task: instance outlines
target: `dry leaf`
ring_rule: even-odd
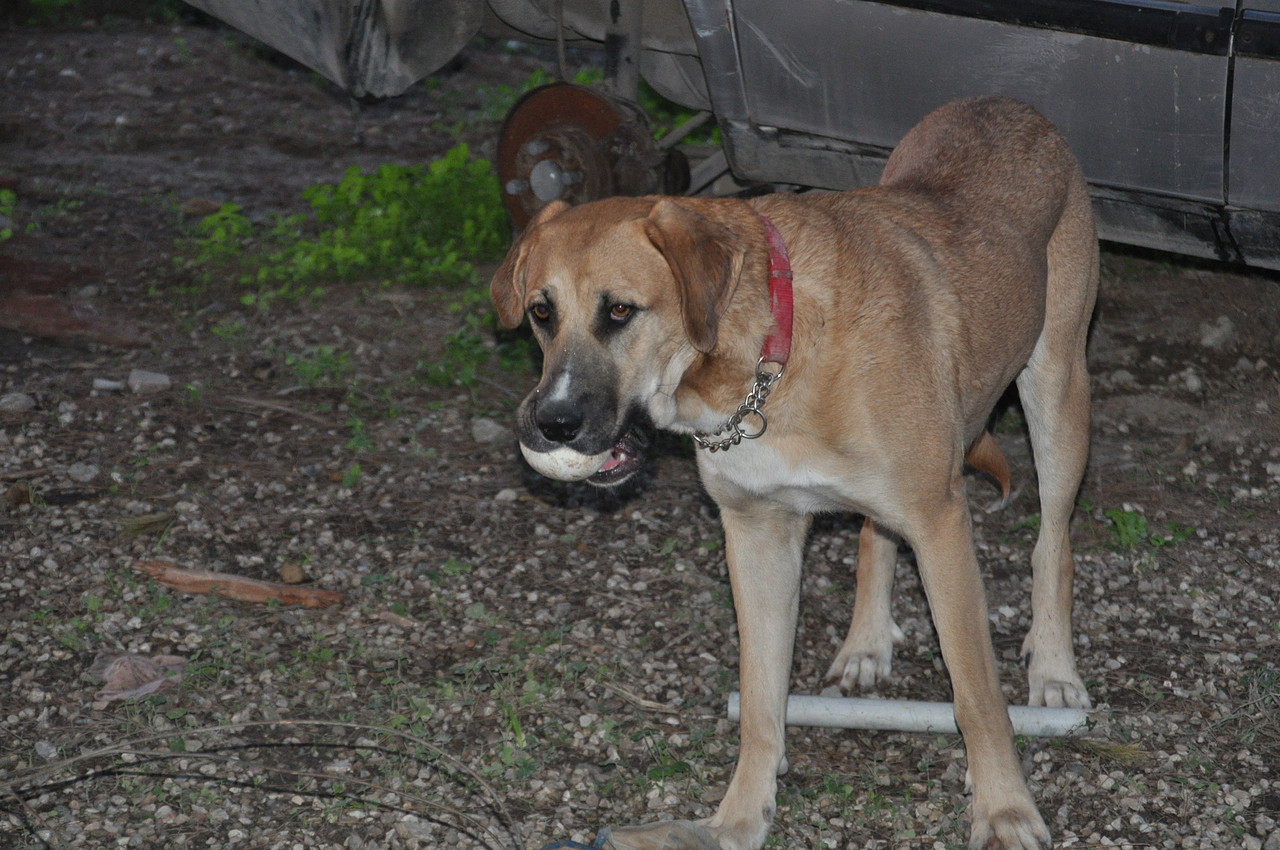
[[[5,494],[5,502],[12,507],[16,507],[27,504],[30,504],[32,495],[30,485],[24,481],[19,481],[8,488]]]
[[[135,699],[155,692],[167,685],[180,682],[187,663],[185,658],[178,656],[162,655],[147,657],[131,653],[98,655],[90,669],[90,674],[102,680],[105,686],[94,695],[95,701],[105,702]]]

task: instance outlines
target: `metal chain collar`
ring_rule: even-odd
[[[762,436],[767,429],[768,423],[763,408],[770,393],[785,371],[785,367],[779,363],[777,372],[766,371],[764,357],[757,362],[754,385],[736,412],[713,432],[705,433],[695,433],[691,436],[697,446],[713,453],[731,448],[745,439],[750,440]],[[743,422],[750,417],[758,418],[759,428],[750,432]],[[726,432],[728,436],[718,439],[713,439]]]

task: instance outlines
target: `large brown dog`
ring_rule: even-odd
[[[953,688],[956,718],[966,743],[973,790],[971,848],[1045,846],[1049,836],[1021,775],[996,670],[962,476],[967,452],[990,449],[983,426],[1004,389],[1016,379],[1040,476],[1041,526],[1033,555],[1033,624],[1026,638],[1031,704],[1089,705],[1076,669],[1070,627],[1073,567],[1067,528],[1088,451],[1089,394],[1084,345],[1097,287],[1097,244],[1088,191],[1078,166],[1058,132],[1032,108],[1006,98],[949,103],[930,114],[900,142],[878,185],[846,193],[730,200],[659,198],[611,199],[572,208],[554,202],[532,222],[493,279],[492,293],[501,322],[513,327],[527,314],[545,353],[544,376],[518,413],[522,449],[536,469],[554,477],[613,484],[642,462],[632,424],[645,416],[661,428],[695,435],[702,482],[720,507],[740,638],[741,749],[730,786],[712,818],[615,830],[610,847],[758,849],[775,814],[776,777],[784,766],[784,725],[805,537],[815,511],[851,511],[866,515],[854,623],[829,675],[846,685],[869,685],[886,674],[895,631],[888,600],[898,536],[914,548]],[[788,340],[787,278],[793,275],[794,321]]]

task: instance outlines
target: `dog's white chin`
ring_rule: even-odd
[[[547,452],[534,451],[521,443],[521,452],[532,467],[541,474],[547,477],[564,481],[580,481],[590,477],[600,470],[611,456],[611,450],[595,455],[588,455],[563,447]]]

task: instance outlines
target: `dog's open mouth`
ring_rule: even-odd
[[[589,483],[599,486],[610,486],[618,484],[630,477],[643,465],[650,441],[648,433],[643,429],[633,427],[627,430],[609,452],[608,458],[598,471],[586,479]]]
[[[543,476],[559,481],[583,481],[601,487],[609,487],[623,483],[644,466],[653,440],[653,427],[642,413],[631,416],[625,430],[610,448],[595,454],[587,454],[563,445],[544,450],[536,449],[521,441],[520,450],[531,467]]]

